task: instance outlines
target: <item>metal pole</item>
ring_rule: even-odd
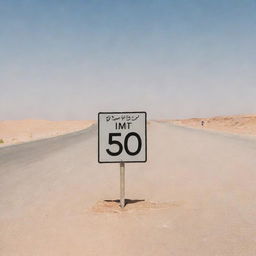
[[[120,204],[121,208],[124,208],[125,206],[125,163],[121,162],[120,165]]]

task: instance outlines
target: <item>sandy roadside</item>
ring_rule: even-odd
[[[0,147],[8,145],[17,144],[30,141],[57,136],[72,132],[81,130],[86,128],[96,122],[90,120],[72,121],[59,121],[37,120],[7,120],[5,121],[0,121]]]
[[[219,131],[226,132],[234,134],[249,135],[256,135],[256,115],[236,115],[234,116],[223,116],[208,118],[195,118],[176,120],[165,120],[162,122],[168,122],[173,123],[179,125],[197,128],[207,129],[215,131]]]

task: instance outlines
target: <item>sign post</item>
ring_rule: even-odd
[[[98,163],[120,163],[120,206],[123,208],[125,205],[125,163],[132,163],[147,162],[147,116],[146,112],[100,112],[98,115]]]
[[[125,163],[121,162],[120,165],[120,204],[121,208],[124,208],[125,206]]]

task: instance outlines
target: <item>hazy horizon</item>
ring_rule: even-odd
[[[237,1],[202,1],[168,0],[152,1],[147,0],[137,1],[64,1],[60,2],[32,0],[0,1],[0,120],[26,119],[73,120],[96,119],[99,111],[147,111],[150,119],[170,119],[256,113],[256,47],[256,0]]]

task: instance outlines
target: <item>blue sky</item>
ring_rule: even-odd
[[[233,114],[256,113],[256,0],[218,0],[214,1],[208,0],[157,0],[118,0],[71,1],[37,0],[0,0],[0,119],[24,119],[29,118],[59,120],[64,119],[95,119],[98,111],[107,111],[146,110],[151,118],[178,118]]]

